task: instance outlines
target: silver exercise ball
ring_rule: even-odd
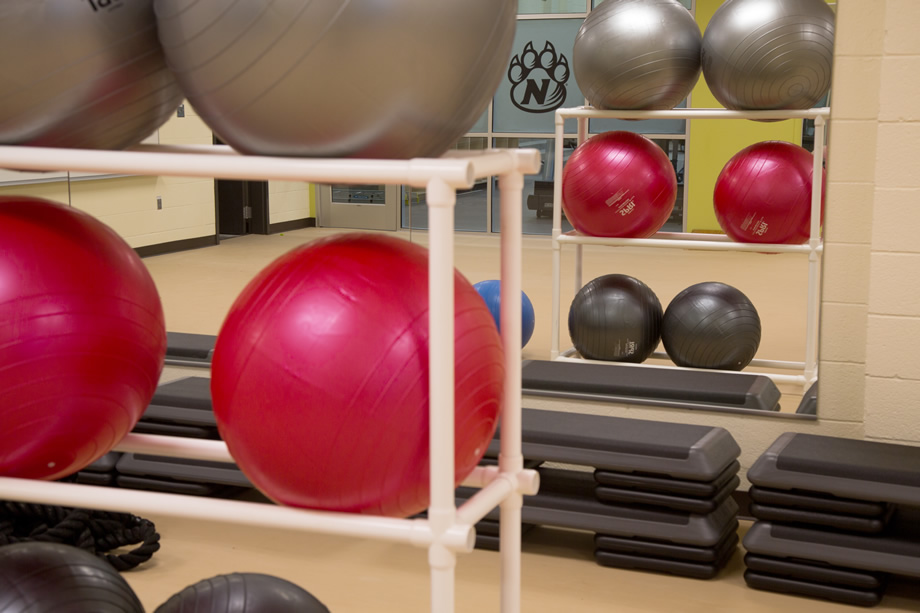
[[[513,0],[260,0],[154,0],[160,36],[168,62],[198,114],[222,140],[242,153],[293,156],[400,158],[440,156],[474,125],[487,107],[508,67],[515,30],[517,2]]]
[[[5,58],[0,67],[0,144],[107,149],[121,149],[138,143],[159,128],[176,110],[183,98],[177,83],[167,68],[159,46],[151,0],[1,0],[0,5],[0,56]]]
[[[726,108],[740,110],[803,109],[814,107],[827,93],[831,83],[835,22],[835,15],[824,0],[728,0],[716,10],[704,32],[702,50],[702,67],[705,80],[716,99]]]
[[[687,97],[699,78],[701,37],[700,29],[689,11],[677,0],[606,0],[589,14],[576,35],[573,53],[573,69],[577,84],[591,106],[600,109],[623,109],[630,110],[671,109]]]

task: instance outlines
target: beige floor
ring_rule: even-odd
[[[150,611],[184,586],[215,574],[238,571],[265,572],[294,581],[324,601],[333,613],[427,611],[429,595],[425,550],[381,542],[194,521],[169,517],[153,517],[162,535],[162,548],[153,561],[126,576]],[[540,528],[525,539],[523,559],[523,610],[532,613],[692,612],[739,611],[756,613],[806,610],[818,613],[850,609],[832,603],[752,590],[743,585],[741,551],[714,581],[700,581],[655,574],[602,568],[592,561],[590,534]],[[750,295],[765,321],[760,358],[800,360],[803,353],[805,262],[800,256],[684,253],[656,250],[586,249],[585,280],[611,271],[632,274],[650,285],[664,304],[681,289],[700,280],[720,280],[736,285]],[[269,261],[289,249],[328,232],[320,230],[305,230],[276,235],[234,238],[212,248],[148,258],[146,262],[161,291],[169,330],[215,334],[238,291]],[[547,238],[526,238],[524,252],[524,289],[535,303],[538,329],[523,356],[546,359],[550,348],[551,245]],[[499,611],[498,554],[477,550],[459,559],[457,611]],[[458,267],[473,282],[498,276],[498,238],[463,234],[457,236]],[[920,611],[920,587],[898,584],[891,587],[878,611]],[[565,253],[566,288],[571,288],[571,248]],[[201,373],[168,368],[164,378]],[[400,235],[423,244],[428,236],[418,232]],[[574,293],[569,289],[561,300],[566,306]]]
[[[807,256],[796,254],[769,255],[746,253],[704,252],[649,248],[614,248],[585,246],[584,251],[583,282],[604,274],[618,273],[631,275],[645,282],[656,293],[664,308],[679,291],[692,284],[705,281],[721,281],[739,288],[752,300],[762,319],[763,335],[757,358],[770,360],[803,361],[805,357],[807,266]],[[336,232],[324,229],[309,229],[268,236],[248,236],[226,240],[216,247],[153,257],[146,260],[161,292],[169,331],[216,334],[228,309],[245,284],[266,264],[283,253],[314,238]],[[536,323],[533,338],[523,351],[523,358],[549,359],[551,344],[552,249],[549,237],[526,236],[523,250],[523,289],[535,305]],[[459,232],[456,239],[456,266],[472,283],[499,277],[500,264],[498,236]],[[563,251],[559,346],[564,350],[571,346],[567,332],[568,307],[575,293],[574,271],[575,249],[567,246]],[[427,232],[398,232],[399,237],[427,245]],[[794,408],[796,403],[784,402],[784,409]],[[784,394],[799,391],[783,389]]]

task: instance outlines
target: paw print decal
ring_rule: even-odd
[[[513,105],[523,111],[533,113],[544,113],[553,111],[563,105],[566,99],[566,91],[565,87],[570,75],[568,60],[564,55],[557,53],[553,45],[547,41],[542,51],[538,53],[530,40],[525,46],[522,52],[512,58],[508,72],[508,78],[512,85],[510,94]]]

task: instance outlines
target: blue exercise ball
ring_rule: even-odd
[[[474,287],[486,303],[500,332],[500,281],[496,280],[487,280],[474,284]],[[533,305],[528,296],[522,290],[522,347],[526,346],[533,334],[535,327],[535,313]]]

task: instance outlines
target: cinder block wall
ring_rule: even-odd
[[[910,0],[887,0],[881,58],[873,217],[872,222],[866,361],[865,428],[868,437],[920,442],[920,306],[920,237],[916,221],[920,206],[920,67],[920,3]]]
[[[913,219],[920,207],[920,166],[916,158],[920,150],[920,27],[920,4],[912,0],[842,0],[838,3],[837,42],[830,141],[821,340],[820,416],[847,421],[863,421],[865,437],[920,444],[920,365],[916,347],[920,340],[920,242]]]

